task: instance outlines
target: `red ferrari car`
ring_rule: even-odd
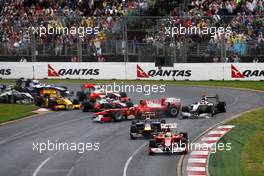
[[[141,119],[147,116],[156,117],[166,116],[167,117],[177,117],[181,109],[181,100],[177,98],[162,98],[164,99],[156,100],[140,100],[139,106],[137,108],[138,110],[136,116],[140,119]]]
[[[171,131],[172,128],[176,128],[176,124],[174,123],[170,123],[172,124],[161,124],[162,128],[165,129],[164,131],[159,133],[155,135],[153,135],[153,137],[149,142],[149,144],[148,151],[151,156],[151,154],[160,153],[172,153],[170,154],[177,153],[181,153],[186,154],[188,151],[188,137],[187,133],[183,132],[177,134]]]
[[[180,99],[174,98],[163,98],[165,99],[155,100],[141,100],[139,105],[133,105],[133,103],[129,102],[123,103],[119,101],[115,101],[117,102],[110,104],[114,107],[112,108],[106,109],[100,112],[94,114],[94,118],[93,116],[94,121],[102,122],[111,121],[121,121],[125,119],[143,119],[146,117],[159,117],[163,116],[176,117],[178,114],[181,108],[181,103]]]
[[[113,101],[111,104],[111,108],[103,110],[103,111],[95,113],[94,114],[93,120],[97,122],[101,122],[114,121],[116,122],[121,121],[125,119],[133,119],[135,116],[137,109],[133,104],[132,102],[123,103],[119,101]]]

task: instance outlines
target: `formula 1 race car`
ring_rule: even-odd
[[[77,101],[76,100],[72,101],[68,98],[61,95],[59,90],[55,88],[44,88],[40,90],[40,95],[35,98],[35,103],[37,106],[41,106],[47,108],[49,108],[53,110],[70,110],[79,109],[81,108],[81,104]]]
[[[143,121],[132,121],[132,123],[130,127],[130,139],[132,140],[140,137],[144,137],[148,138],[155,134],[159,132],[161,132],[162,128],[161,129],[161,124],[165,124],[166,122],[166,120],[162,119],[153,119],[147,118]]]
[[[118,122],[127,119],[134,119],[137,109],[131,102],[123,103],[119,101],[113,101],[113,102],[109,104],[105,104],[104,107],[105,109],[102,111],[95,113],[94,112],[93,120],[97,122],[106,122],[113,121]]]
[[[123,92],[119,93],[109,92],[102,96],[101,94],[100,99],[98,96],[96,101],[88,99],[85,99],[82,103],[82,108],[83,112],[95,111],[96,112],[101,111],[105,109],[108,109],[112,107],[113,102],[118,102],[124,103],[129,106],[133,106],[133,103],[132,103],[130,98],[128,97],[127,97],[126,93]]]
[[[8,87],[4,86],[3,87],[1,90],[0,99],[0,103],[9,103],[14,104],[18,103],[23,104],[30,104],[34,102],[34,99],[29,93],[16,91],[12,88],[11,87],[7,88]]]
[[[216,93],[216,95],[203,96],[200,102],[197,102],[188,106],[183,106],[182,109],[181,116],[184,118],[204,118],[202,117],[208,118],[213,117],[215,114],[220,113],[226,112],[226,103],[222,101],[219,101],[219,97]]]
[[[140,100],[139,106],[137,108],[138,110],[136,115],[138,119],[143,119],[147,116],[156,117],[166,116],[171,117],[177,117],[181,109],[181,100],[177,98],[162,98],[164,99],[156,100]]]
[[[153,137],[149,142],[148,152],[150,156],[151,155],[157,153],[171,153],[171,154],[175,153],[179,153],[186,154],[188,151],[188,135],[186,132],[182,132],[178,134],[171,132],[172,127],[173,128],[176,128],[177,125],[174,123],[170,123],[172,124],[161,124],[162,129],[166,129],[164,131],[153,136]]]
[[[106,95],[106,91],[99,85],[94,84],[90,83],[86,83],[88,84],[84,84],[81,88],[81,91],[78,91],[77,94],[77,99],[82,102],[86,101],[89,102],[94,102],[99,99],[104,98],[105,98]]]

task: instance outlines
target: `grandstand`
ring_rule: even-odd
[[[99,61],[114,62],[153,62],[157,58],[165,58],[165,64],[192,62],[250,62],[263,61],[264,37],[263,39],[264,26],[263,1],[259,0],[162,0],[78,0],[63,0],[59,1],[49,0],[1,0],[0,5],[0,61],[42,61],[75,62],[79,61],[88,62]],[[213,36],[209,33],[195,34],[188,32],[172,35],[167,33],[169,29],[180,29],[180,27],[188,28],[195,27],[200,29],[209,28],[217,28],[231,29],[229,35],[223,34]]]

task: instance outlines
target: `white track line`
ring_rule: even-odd
[[[141,145],[137,150],[132,153],[132,154],[128,159],[125,164],[123,171],[123,176],[127,176],[127,173],[126,175],[128,167],[130,163],[133,158],[137,153],[138,152],[148,143],[145,143]]]
[[[32,176],[37,176],[37,175],[40,170],[51,158],[50,156],[49,158],[48,158],[41,163],[34,172]]]

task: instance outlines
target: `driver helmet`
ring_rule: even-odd
[[[166,138],[170,138],[172,136],[170,132],[167,132],[165,135]]]
[[[207,100],[206,96],[203,96],[202,99],[202,101],[207,101]]]
[[[108,97],[106,99],[107,100],[105,101],[109,103],[113,101]]]
[[[36,85],[40,83],[39,80],[33,80],[32,83],[34,85]]]
[[[150,123],[151,122],[151,118],[150,117],[146,117],[145,121],[146,123]]]

